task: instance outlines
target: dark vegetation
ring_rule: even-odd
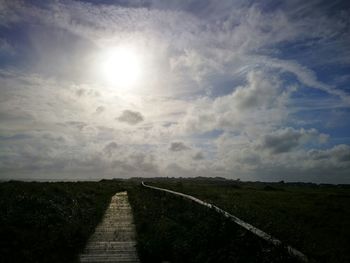
[[[244,262],[297,262],[297,260],[288,256],[283,249],[274,247],[223,217],[212,210],[170,194],[148,189],[139,186],[129,191],[129,199],[134,210],[134,219],[136,224],[138,236],[138,251],[142,262],[205,263]]]
[[[95,182],[66,182],[46,183],[0,182],[0,262],[77,262],[79,253],[83,248],[102,216],[113,194],[126,189],[133,209],[137,231],[138,250],[142,262],[235,262],[297,262],[287,256],[283,249],[276,249],[211,210],[184,199],[140,186],[141,178],[130,180],[114,180]],[[218,178],[176,179],[150,179],[150,184],[190,194],[208,202],[213,203],[300,250],[310,257],[313,262],[350,262],[350,187],[345,185],[341,186],[306,184],[240,182]]]
[[[216,180],[198,179],[185,179],[151,180],[150,184],[192,195],[207,202],[212,203],[287,243],[303,252],[316,262],[350,262],[350,187],[346,185],[319,185],[307,183],[269,183],[230,181],[220,179]]]
[[[101,218],[113,194],[121,188],[117,182],[103,182],[80,182],[76,183],[68,182],[45,183],[23,182],[10,182],[0,183],[0,262],[21,262],[25,263],[40,262],[60,263],[65,262],[78,262],[78,254],[84,246],[86,241]]]

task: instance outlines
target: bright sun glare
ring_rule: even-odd
[[[139,83],[142,73],[142,69],[141,62],[140,58],[137,53],[133,48],[129,47],[118,47],[109,49],[103,53],[101,60],[100,67],[103,77],[108,83],[116,86],[125,87],[130,87],[135,85]]]

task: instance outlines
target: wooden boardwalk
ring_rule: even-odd
[[[94,234],[91,237],[84,251],[80,256],[80,262],[99,263],[105,262],[112,263],[139,263],[139,261],[136,250],[135,229],[133,222],[132,210],[128,201],[127,192],[121,192],[114,195],[101,223],[97,227]]]

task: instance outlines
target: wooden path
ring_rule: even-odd
[[[139,261],[136,250],[135,229],[133,222],[132,210],[128,201],[127,192],[121,192],[114,195],[101,223],[97,227],[94,234],[91,237],[84,251],[80,256],[80,262],[99,263],[105,262],[112,263],[139,263]]]

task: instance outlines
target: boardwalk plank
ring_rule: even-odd
[[[121,192],[114,195],[101,223],[96,227],[95,232],[91,237],[84,251],[80,256],[80,263],[100,263],[104,262],[113,263],[138,263],[140,262],[137,255],[135,236],[135,228],[133,221],[132,211],[127,196],[127,192]]]

